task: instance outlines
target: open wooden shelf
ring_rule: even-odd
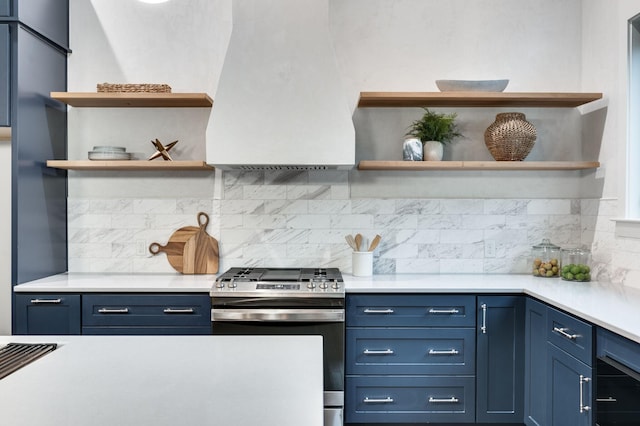
[[[490,170],[501,171],[505,170],[520,171],[571,170],[583,170],[594,169],[600,167],[600,162],[580,161],[387,161],[363,160],[358,165],[358,170],[369,170],[388,171],[392,170],[405,171],[454,170]]]
[[[71,170],[133,170],[142,171],[165,170],[178,170],[207,171],[214,170],[214,167],[207,164],[203,161],[149,161],[135,160],[113,161],[77,160],[47,160],[47,167]]]
[[[539,92],[520,93],[514,92],[361,92],[358,107],[499,107],[544,107],[567,108],[576,107],[602,98],[602,93],[561,93]]]
[[[214,101],[205,93],[140,93],[84,92],[51,92],[50,96],[55,99],[75,107],[138,107],[142,108],[155,107],[185,108],[192,107],[212,107]]]

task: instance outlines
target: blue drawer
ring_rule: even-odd
[[[640,375],[640,344],[623,337],[605,329],[597,328],[597,356],[610,358],[632,369]]]
[[[381,374],[396,375],[407,374],[414,375],[437,374],[475,374],[475,328],[396,328],[392,329],[376,328],[346,328],[346,374]]]
[[[547,318],[547,339],[548,341],[589,366],[593,366],[593,327],[589,324],[578,319],[572,316],[559,311],[553,308],[549,308]]]
[[[82,322],[83,330],[93,327],[210,327],[210,297],[205,295],[101,295],[88,294],[82,296]]]
[[[361,326],[406,327],[475,327],[476,296],[458,295],[425,295],[421,294],[399,295],[388,295],[347,295],[346,304],[346,327]]]
[[[475,422],[475,380],[474,376],[462,377],[389,377],[347,377],[345,389],[346,398],[345,405],[345,423],[388,423]]]

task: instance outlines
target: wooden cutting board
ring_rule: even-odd
[[[170,265],[177,271],[183,273],[183,254],[185,245],[189,239],[199,232],[200,228],[196,226],[187,226],[178,229],[171,235],[166,245],[162,245],[156,242],[150,244],[149,248],[149,252],[154,255],[162,252],[166,253]]]
[[[183,252],[183,274],[213,274],[218,272],[219,266],[219,250],[218,241],[206,232],[206,228],[209,222],[209,216],[201,211],[198,215],[199,231],[186,242]]]

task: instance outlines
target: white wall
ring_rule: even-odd
[[[583,87],[590,87],[600,84],[601,89],[607,96],[608,112],[602,140],[600,159],[603,165],[603,194],[601,199],[591,200],[583,218],[583,241],[593,241],[592,248],[594,258],[602,268],[601,275],[613,281],[640,288],[640,265],[637,260],[640,255],[640,240],[616,236],[614,218],[625,217],[625,201],[627,161],[626,149],[627,139],[628,65],[627,58],[628,20],[640,12],[640,0],[623,0],[615,2],[604,0],[583,0]]]
[[[533,2],[506,0],[330,0],[330,23],[340,69],[351,106],[354,110],[359,91],[434,91],[436,78],[510,78],[509,91],[604,91],[606,99],[580,110],[527,109],[527,116],[541,131],[531,159],[599,159],[604,166],[596,172],[522,173],[488,173],[368,174],[356,171],[319,177],[309,175],[279,176],[256,174],[228,175],[223,182],[209,174],[70,173],[70,270],[141,271],[167,270],[166,261],[137,254],[138,243],[166,239],[176,227],[192,224],[193,209],[207,207],[214,217],[210,232],[221,239],[222,256],[241,262],[259,263],[281,259],[284,253],[321,251],[321,262],[348,266],[341,235],[359,229],[358,212],[364,210],[371,215],[369,231],[381,230],[387,237],[378,257],[388,259],[379,270],[405,265],[407,271],[433,270],[420,261],[415,241],[422,239],[418,222],[407,231],[402,205],[434,198],[443,205],[456,205],[455,199],[482,199],[490,206],[504,199],[515,201],[524,216],[517,220],[526,232],[515,242],[517,249],[505,244],[502,259],[485,259],[484,242],[497,237],[495,231],[506,231],[499,237],[509,241],[509,228],[483,216],[473,224],[483,233],[464,242],[473,254],[458,254],[455,250],[435,255],[423,246],[422,257],[435,256],[439,272],[446,256],[461,262],[481,258],[483,272],[520,270],[529,245],[558,234],[559,229],[544,226],[562,215],[572,226],[559,243],[591,243],[603,274],[623,281],[637,244],[614,238],[610,217],[620,213],[623,175],[625,122],[625,20],[637,12],[639,1],[575,0],[537,0]],[[71,0],[71,55],[69,59],[69,91],[93,91],[99,82],[149,82],[170,84],[175,91],[206,91],[214,97],[230,31],[231,0],[175,0],[156,6],[133,2]],[[69,116],[69,158],[85,158],[94,144],[121,144],[145,157],[152,152],[148,139],[181,140],[175,151],[179,159],[202,159],[209,110],[100,110],[71,108]],[[420,113],[419,109],[394,110],[356,110],[355,115],[358,155],[390,156],[395,143],[399,159],[401,139],[407,124]],[[488,159],[481,135],[499,109],[458,109],[466,138],[448,149],[444,158]],[[327,199],[342,207],[329,217],[324,241],[318,247],[309,212],[310,201]],[[387,199],[400,214],[392,220],[374,215]],[[213,197],[216,183],[225,189],[221,198]],[[445,231],[451,223],[443,219],[436,231]],[[262,248],[243,252],[246,246]],[[269,204],[276,197],[280,207]],[[304,204],[307,210],[294,210]]]
[[[11,142],[4,140],[0,134],[0,207],[0,240],[0,335],[7,335],[11,334],[11,294],[12,290],[11,283],[11,198]]]

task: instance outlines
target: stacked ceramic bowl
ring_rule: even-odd
[[[122,147],[112,146],[94,146],[92,151],[89,151],[88,156],[89,160],[131,160],[131,153],[126,153],[126,148]]]

